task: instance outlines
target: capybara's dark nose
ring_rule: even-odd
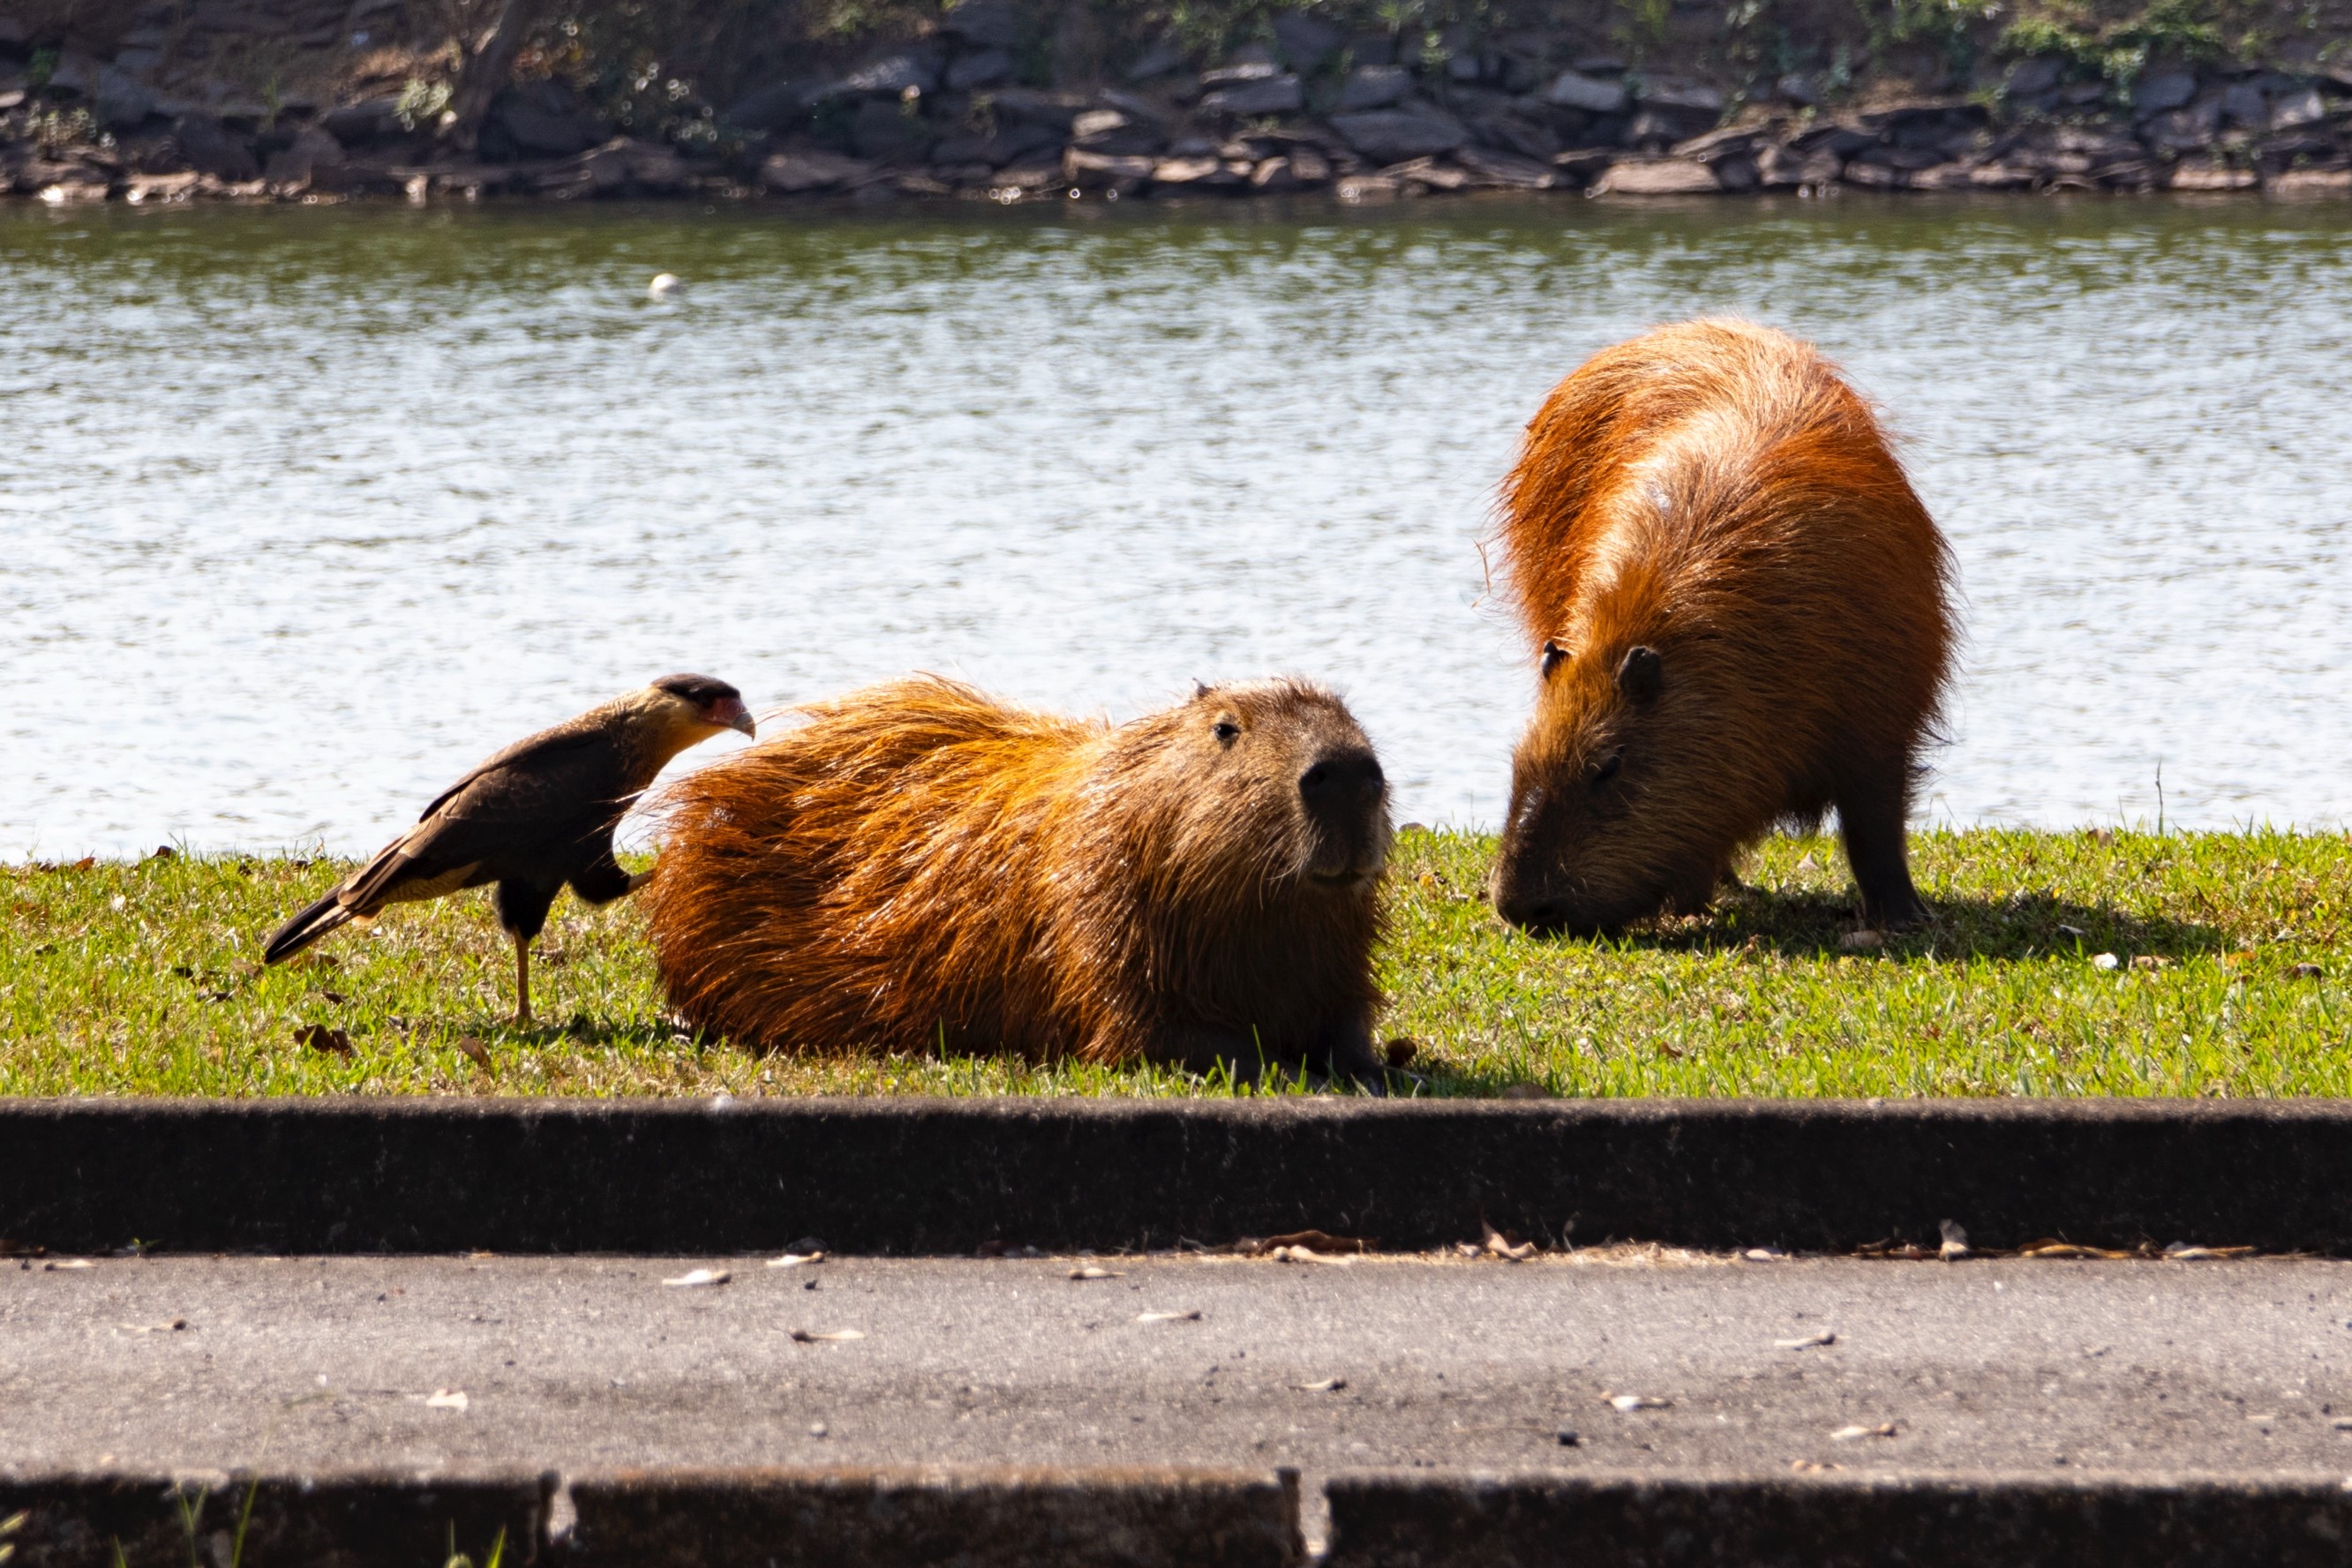
[[[1384,786],[1384,777],[1377,759],[1367,752],[1329,754],[1318,758],[1301,774],[1298,786],[1302,797],[1310,810],[1377,800]]]

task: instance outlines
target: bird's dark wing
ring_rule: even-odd
[[[371,914],[388,903],[414,901],[512,877],[555,888],[584,855],[593,855],[635,795],[631,756],[609,735],[592,730],[532,737],[488,760],[440,797],[415,827],[384,850],[345,884],[339,900],[356,915]]]

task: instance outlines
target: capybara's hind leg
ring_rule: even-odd
[[[1899,763],[1843,790],[1835,802],[1849,862],[1861,896],[1864,924],[1876,929],[1899,929],[1916,925],[1932,917],[1915,888],[1907,866],[1905,825],[1905,768]]]

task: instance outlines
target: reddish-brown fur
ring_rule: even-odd
[[[1506,482],[1500,538],[1509,581],[1543,673],[1536,715],[1515,753],[1512,800],[1494,887],[1497,910],[1532,929],[1606,930],[1658,911],[1702,909],[1739,849],[1782,819],[1813,820],[1836,808],[1868,921],[1900,925],[1926,917],[1905,863],[1904,827],[1922,745],[1931,737],[1951,656],[1949,553],[1863,401],[1808,344],[1738,321],[1699,321],[1660,329],[1596,355],[1557,387],[1528,428],[1520,459]]]
[[[1373,1073],[1369,1029],[1379,1003],[1370,957],[1380,923],[1374,888],[1391,841],[1384,784],[1370,745],[1339,698],[1300,681],[1268,681],[1203,689],[1181,706],[1118,727],[1008,707],[949,680],[919,676],[806,707],[806,725],[688,776],[669,797],[662,861],[646,896],[658,960],[672,1002],[688,1021],[758,1049],[800,1051],[1010,1051],[1040,1060],[1229,1061],[1252,1073],[1265,1061],[1304,1061],[1338,1073]]]

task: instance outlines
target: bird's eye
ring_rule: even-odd
[[[1591,782],[1597,788],[1616,777],[1622,769],[1622,747],[1608,755],[1592,772]]]
[[[1213,733],[1221,745],[1231,746],[1241,735],[1240,726],[1229,719],[1219,719],[1213,727]]]

